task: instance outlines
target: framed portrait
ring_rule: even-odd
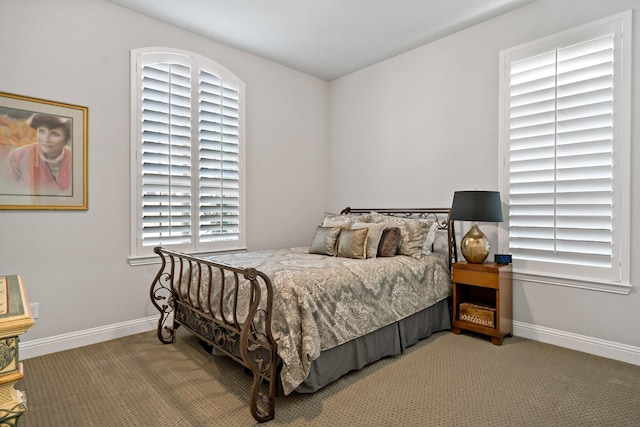
[[[87,147],[88,141],[88,108],[63,103],[0,92],[0,209],[29,210],[41,209],[82,210],[88,209],[87,163],[88,157]]]

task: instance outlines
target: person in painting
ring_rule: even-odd
[[[36,131],[36,142],[13,149],[7,156],[4,163],[3,172],[5,181],[17,184],[14,188],[32,195],[71,195],[72,155],[70,146],[71,140],[71,123],[70,119],[44,114],[34,114],[28,121],[29,125]]]

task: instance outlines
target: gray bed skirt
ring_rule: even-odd
[[[312,364],[310,373],[307,379],[294,390],[298,393],[312,393],[334,381],[352,370],[358,370],[371,363],[386,357],[402,354],[405,349],[436,332],[451,329],[450,313],[448,300],[444,299],[430,307],[393,324],[387,326],[359,338],[323,352]]]

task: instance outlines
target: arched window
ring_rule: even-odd
[[[132,188],[132,235],[131,252],[132,264],[136,258],[152,255],[153,246],[161,246],[193,253],[239,250],[245,248],[244,158],[244,84],[233,74],[210,59],[185,51],[161,48],[132,49],[132,127],[131,160]]]

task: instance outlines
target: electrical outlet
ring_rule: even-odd
[[[37,319],[39,315],[39,303],[31,303],[30,306],[32,314],[34,319]]]

